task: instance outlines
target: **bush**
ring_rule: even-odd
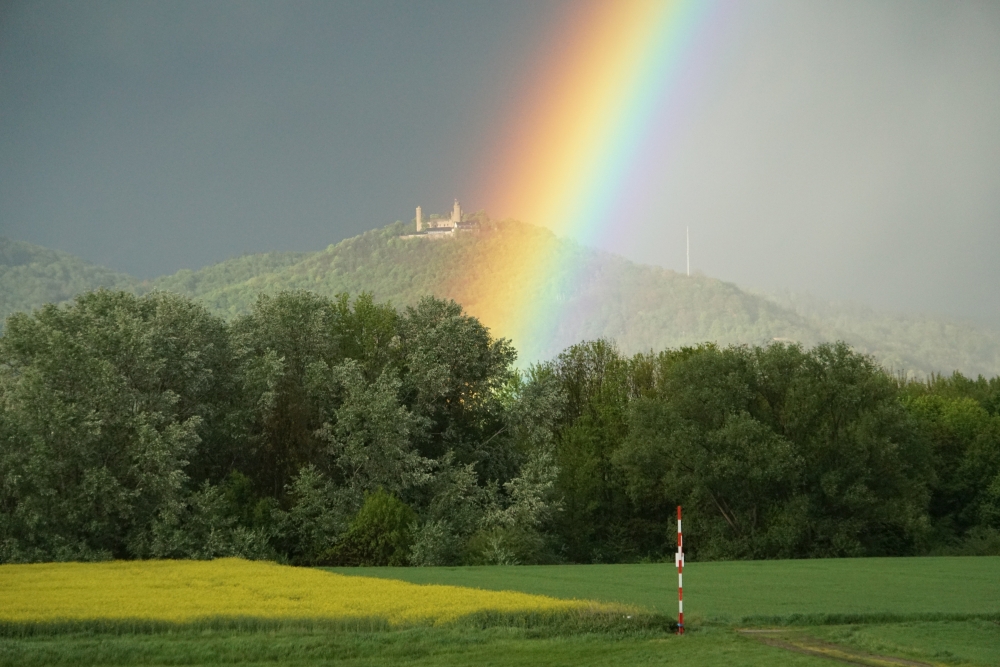
[[[460,540],[448,522],[441,520],[424,521],[415,531],[414,540],[410,550],[409,564],[415,566],[437,566],[454,565],[459,561],[460,551]]]
[[[1000,530],[988,527],[977,526],[969,531],[961,542],[931,551],[929,555],[948,556],[1000,556]]]
[[[413,541],[413,529],[417,519],[413,510],[399,499],[380,488],[374,493],[365,495],[364,504],[352,520],[346,533],[337,545],[325,553],[322,560],[331,565],[358,566],[406,566]]]
[[[521,527],[497,526],[477,531],[470,539],[466,546],[465,562],[470,565],[514,565],[543,563],[547,561],[545,540],[539,532]]]

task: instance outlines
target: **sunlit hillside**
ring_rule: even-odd
[[[597,252],[557,238],[546,230],[516,222],[489,223],[480,231],[437,241],[400,238],[404,225],[389,226],[342,242],[285,267],[262,271],[242,282],[227,281],[220,265],[189,275],[188,282],[198,290],[185,290],[185,282],[170,276],[152,284],[199,297],[215,311],[232,315],[246,310],[259,293],[287,289],[309,289],[325,295],[371,291],[377,300],[388,300],[399,306],[413,305],[426,293],[453,299],[495,328],[498,306],[538,301],[543,295],[560,304],[569,315],[543,346],[514,340],[520,349],[530,348],[532,358],[546,358],[583,339],[606,337],[615,339],[625,352],[695,344],[709,340],[721,343],[765,343],[775,338],[796,339],[812,345],[825,337],[796,314],[765,299],[745,293],[732,284],[705,277],[686,277],[664,269],[639,265],[610,254]],[[512,267],[496,259],[518,257],[518,247],[551,245],[547,252],[563,269],[544,283],[525,287],[509,279]],[[261,256],[261,263],[271,263],[270,256]],[[497,335],[510,335],[499,328]],[[217,283],[207,276],[217,274]],[[246,263],[248,257],[232,261]]]
[[[879,314],[869,309],[833,305],[801,297],[776,298],[750,293],[730,283],[703,276],[686,276],[666,269],[638,264],[558,238],[545,229],[512,221],[485,223],[479,232],[468,232],[437,241],[401,238],[411,230],[401,223],[374,230],[313,253],[269,253],[239,257],[196,271],[186,271],[144,282],[91,265],[70,255],[10,241],[4,242],[0,278],[2,315],[70,298],[77,293],[102,286],[144,292],[155,288],[181,293],[201,300],[211,311],[230,317],[247,312],[259,294],[302,288],[325,294],[369,292],[400,307],[412,305],[427,294],[454,299],[501,335],[511,335],[496,323],[506,321],[502,309],[528,302],[555,302],[568,314],[546,341],[515,341],[524,362],[552,357],[567,346],[584,339],[613,338],[625,353],[713,341],[720,344],[762,344],[776,339],[798,341],[806,345],[843,339],[895,371],[920,375],[934,372],[1000,375],[1000,331],[928,317]],[[510,280],[520,248],[541,246],[560,269],[543,282],[531,284]]]

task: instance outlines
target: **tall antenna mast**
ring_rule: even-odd
[[[689,225],[686,229],[686,248],[687,270],[687,276],[690,277],[690,238]]]

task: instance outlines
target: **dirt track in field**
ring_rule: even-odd
[[[816,639],[803,634],[791,633],[787,630],[777,629],[737,629],[738,634],[756,639],[768,645],[803,654],[827,658],[845,664],[867,667],[939,667],[938,664],[905,659],[891,656],[867,653]]]

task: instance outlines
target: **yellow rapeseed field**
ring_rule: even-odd
[[[312,569],[233,559],[222,559],[211,561],[123,561],[99,563],[62,563],[0,566],[0,622],[20,623],[136,619],[173,622],[190,622],[210,619],[248,617],[263,619],[384,619],[393,625],[420,623],[443,624],[479,612],[515,613],[592,611],[605,613],[614,607],[588,601],[564,600],[515,592],[501,592],[442,585],[419,585],[393,580],[340,575]]]

